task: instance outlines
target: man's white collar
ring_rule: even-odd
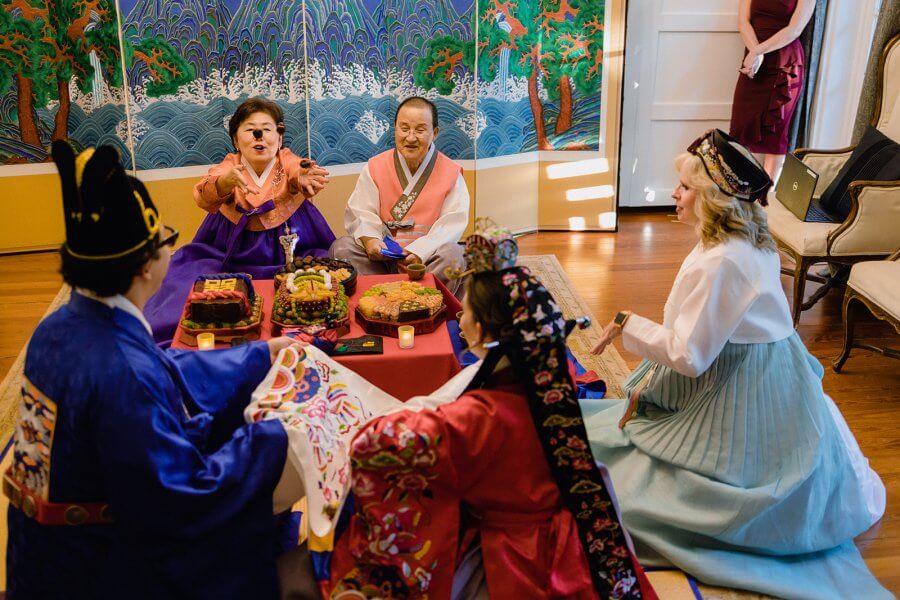
[[[408,182],[406,189],[404,189],[404,194],[411,192],[430,161],[435,151],[435,147],[432,143],[422,162],[417,169],[416,174],[411,174],[405,158],[401,157],[400,163]]]

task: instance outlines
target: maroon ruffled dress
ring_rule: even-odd
[[[796,39],[783,48],[765,54],[761,67],[753,79],[741,73],[738,77],[733,101],[730,130],[730,135],[753,152],[767,154],[786,154],[788,150],[788,136],[792,117],[802,90],[805,58],[800,40]],[[788,25],[799,0],[751,0],[750,22],[760,43]]]

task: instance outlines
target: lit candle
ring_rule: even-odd
[[[414,327],[406,325],[398,327],[399,347],[402,349],[411,349],[414,345]]]
[[[198,350],[210,350],[215,348],[215,338],[214,334],[210,332],[202,333],[197,335]]]

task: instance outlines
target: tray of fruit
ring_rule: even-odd
[[[335,329],[341,335],[349,330],[348,299],[342,284],[338,283],[327,274],[323,275],[305,272],[288,273],[275,295],[272,317],[272,325],[281,329],[300,329],[314,334],[328,329]]]
[[[323,258],[307,256],[294,258],[292,268],[283,267],[274,275],[275,289],[279,289],[287,274],[298,271],[321,274],[325,271],[329,272],[332,279],[337,281],[343,285],[345,292],[348,296],[352,295],[356,289],[357,277],[357,271],[350,262],[342,259]]]

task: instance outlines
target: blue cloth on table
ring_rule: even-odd
[[[327,330],[321,335],[312,335],[302,332],[297,329],[283,331],[283,335],[312,345],[326,354],[333,355],[338,338],[334,330]]]
[[[281,424],[272,420],[245,426],[242,413],[253,389],[269,370],[270,360],[265,342],[212,352],[170,352],[161,350],[141,323],[132,315],[73,292],[71,301],[39,325],[29,344],[24,368],[31,416],[51,412],[55,418],[43,421],[49,430],[49,461],[38,468],[43,475],[28,484],[47,482],[50,502],[109,502],[115,523],[71,527],[42,525],[12,506],[8,511],[7,592],[11,598],[89,597],[93,598],[238,597],[279,597],[275,562],[280,525],[272,515],[272,494],[283,469],[288,440]],[[16,435],[15,463],[31,452],[28,437]]]

